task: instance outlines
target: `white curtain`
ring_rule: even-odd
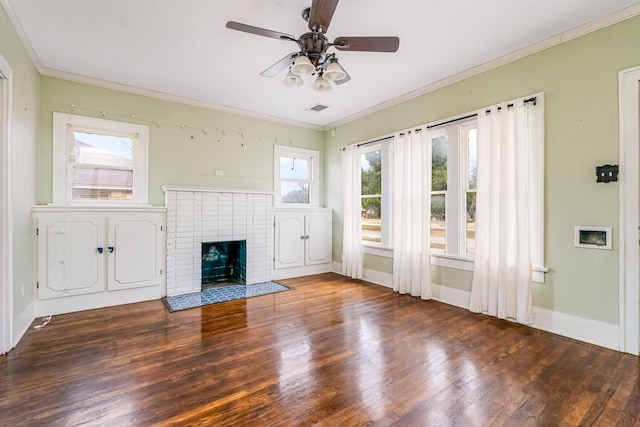
[[[355,144],[344,148],[341,153],[343,192],[343,242],[342,265],[342,274],[346,275],[353,278],[362,278],[362,237],[361,214],[361,164],[360,151]]]
[[[393,261],[393,291],[428,299],[432,298],[430,263],[430,209],[431,155],[429,130],[413,131],[397,135],[391,144],[392,166],[391,186],[392,190],[392,232],[394,256]]]
[[[532,263],[532,243],[536,238],[532,233],[540,201],[537,197],[539,183],[533,182],[532,177],[539,176],[542,172],[533,168],[542,168],[540,156],[544,141],[544,127],[543,108],[532,103],[524,103],[522,98],[511,102],[499,104],[478,112],[478,153],[477,186],[476,248],[470,303],[470,311],[484,313],[504,319],[512,319],[524,324],[532,323],[531,279]]]

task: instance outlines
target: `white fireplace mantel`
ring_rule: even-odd
[[[246,240],[247,258],[247,283],[258,283],[273,280],[273,192],[254,190],[219,189],[213,188],[174,186],[162,186],[165,196],[167,212],[167,249],[166,253],[167,265],[167,295],[177,295],[200,291],[202,275],[201,266],[202,252],[202,242],[209,242],[235,240]]]

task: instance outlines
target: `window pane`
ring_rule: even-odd
[[[431,227],[430,234],[431,240],[430,247],[434,249],[446,249],[446,215],[445,208],[446,194],[435,194],[431,196]]]
[[[381,242],[381,197],[362,197],[362,241]]]
[[[280,157],[280,178],[282,179],[309,180],[309,159],[304,159],[289,157]]]
[[[476,212],[476,192],[467,192],[466,197],[466,252],[471,253],[475,252],[475,248]]]
[[[74,168],[73,173],[73,183],[72,196],[73,200],[86,199],[115,200],[132,200],[133,192],[133,170],[119,170],[92,168]]]
[[[74,164],[89,164],[128,168],[133,168],[133,138],[127,137],[80,132],[73,131],[73,135],[74,139],[73,144]]]
[[[130,190],[116,190],[96,188],[75,188],[74,186],[72,193],[74,200],[90,199],[95,200],[133,200],[133,192]]]
[[[476,189],[477,179],[477,129],[470,129],[468,132],[468,157],[469,171],[468,169],[469,176],[468,189]]]
[[[281,193],[282,197],[281,202],[284,203],[296,203],[309,204],[309,182],[281,182]]]
[[[381,150],[375,150],[377,151],[372,151],[362,154],[361,159],[361,184],[362,188],[361,195],[381,195],[382,174],[381,161]]]
[[[432,191],[443,191],[447,190],[447,136],[442,136],[432,139]]]

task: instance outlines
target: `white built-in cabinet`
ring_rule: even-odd
[[[275,230],[274,243],[274,275],[276,279],[288,277],[293,277],[331,271],[332,251],[332,209],[316,208],[318,209],[308,209],[274,210],[274,226]]]
[[[165,294],[164,263],[164,253],[165,243],[164,232],[166,213],[164,208],[124,208],[120,209],[33,207],[33,216],[36,257],[36,290],[41,314],[73,311],[159,298]]]

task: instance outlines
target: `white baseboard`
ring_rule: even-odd
[[[532,327],[581,341],[615,350],[620,350],[619,343],[619,326],[598,321],[579,317],[534,306],[533,313],[534,323]]]
[[[470,292],[436,284],[432,284],[432,289],[433,299],[437,301],[465,309],[469,309],[470,296]]]
[[[35,318],[34,311],[34,305],[32,301],[24,311],[17,316],[13,320],[13,339],[12,348],[14,348],[27,331]]]
[[[107,292],[61,297],[52,299],[38,300],[34,301],[34,316],[39,317],[80,311],[139,302],[159,299],[166,294],[164,286],[155,286],[151,287],[147,287]]]
[[[331,272],[332,270],[332,265],[328,263],[324,264],[320,264],[301,267],[297,267],[281,269],[274,269],[272,274],[273,280],[276,280],[290,278],[299,277],[316,274]]]
[[[619,337],[620,331],[619,326],[598,321],[579,317],[534,306],[533,311],[534,323],[530,326],[534,328],[599,346],[619,351]],[[433,299],[440,302],[467,309],[469,308],[470,292],[436,284],[432,284]],[[363,280],[391,288],[392,284],[392,274],[379,272],[374,270],[363,269]],[[334,272],[341,274],[341,263],[335,261],[332,267]]]

